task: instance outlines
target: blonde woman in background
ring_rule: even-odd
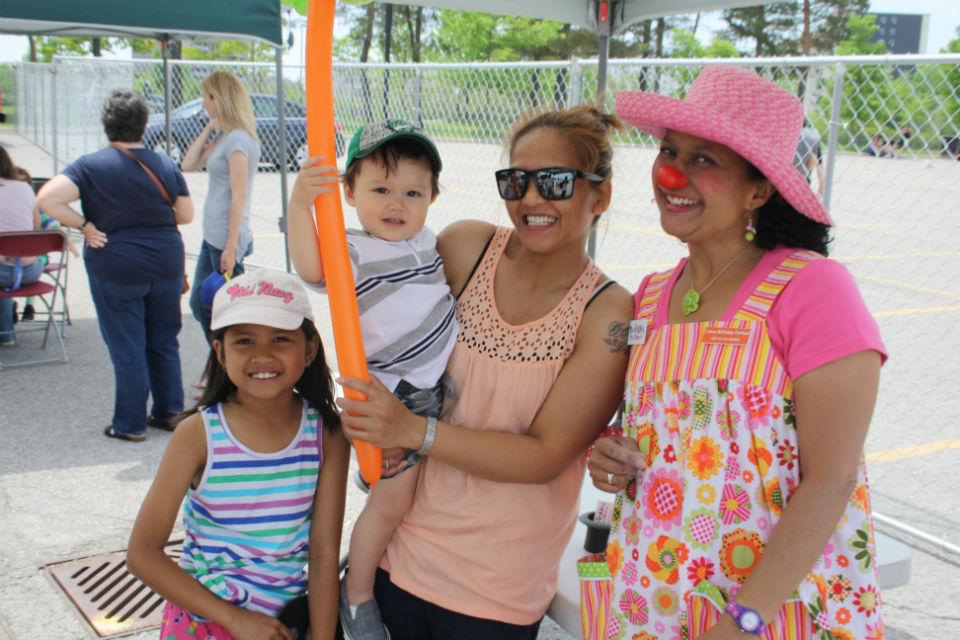
[[[246,90],[238,78],[229,72],[215,72],[203,80],[203,108],[211,119],[188,149],[181,163],[182,171],[191,172],[206,168],[209,176],[209,186],[203,212],[203,241],[198,258],[190,300],[190,307],[196,319],[201,323],[206,339],[210,342],[210,309],[203,304],[200,295],[202,282],[212,271],[237,275],[244,272],[242,260],[252,252],[252,234],[249,223],[252,187],[260,156],[260,145],[257,137],[252,103]]]

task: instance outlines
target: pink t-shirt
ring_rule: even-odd
[[[850,273],[841,263],[828,259],[814,261],[796,274],[774,302],[767,317],[767,325],[771,343],[793,381],[807,372],[834,360],[864,350],[876,350],[886,362],[887,354],[876,322],[868,310]],[[769,273],[796,249],[781,246],[766,253],[742,285],[721,318],[725,321],[732,320],[754,290]],[[654,329],[669,324],[669,296],[663,296],[654,318]],[[670,292],[688,259],[684,258],[678,264],[665,289]],[[639,304],[639,296],[647,283],[645,279],[635,296],[635,303]]]
[[[0,232],[25,231],[33,230],[34,226],[33,211],[36,204],[36,197],[31,186],[23,181],[0,178]]]

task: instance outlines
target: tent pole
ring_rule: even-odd
[[[598,100],[602,99],[606,89],[607,81],[607,71],[610,43],[610,36],[602,33],[599,37],[598,66],[597,89],[597,96]]]
[[[53,59],[53,72],[50,76],[51,80],[52,130],[52,138],[53,174],[56,175],[59,171],[58,129],[57,123],[58,117],[57,82],[58,78],[57,73],[58,60],[55,56]]]
[[[167,155],[171,156],[171,120],[170,71],[167,48],[169,43],[169,36],[165,35],[160,39],[162,58],[164,92],[165,146]]]
[[[287,182],[288,160],[287,140],[285,118],[285,105],[283,83],[282,45],[275,48],[277,105],[278,113],[279,148],[278,155],[280,159],[278,163],[278,171],[280,175],[281,207],[281,215],[279,222],[284,235],[284,243],[286,271],[290,273],[291,267],[289,249],[287,239]]]
[[[387,66],[390,62],[390,55],[392,35],[393,11],[393,3],[386,3],[385,8],[385,24],[384,28],[385,34],[384,56]],[[388,65],[384,70],[383,109],[383,115],[386,120],[389,116],[389,87],[390,83],[389,70]]]
[[[609,54],[609,35],[601,33],[599,37],[598,71],[596,96],[598,104],[602,109],[602,102],[606,87],[607,73],[607,62]],[[591,258],[596,259],[596,229],[595,227],[590,230],[588,237],[587,250],[588,254]]]

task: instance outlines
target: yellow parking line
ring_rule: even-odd
[[[872,223],[844,223],[843,228],[879,228],[902,227],[916,227],[920,224],[916,222],[903,222],[881,223],[876,222]]]
[[[855,277],[891,285],[934,294],[942,295],[954,298],[960,298],[960,294],[955,293],[948,291],[913,285],[908,283],[856,273],[852,273]]]
[[[855,255],[831,256],[838,261],[869,260],[881,260],[890,259],[942,257],[955,257],[960,256],[960,252],[952,252],[945,251],[941,252],[904,253],[894,254],[871,254]]]
[[[917,314],[950,311],[956,311],[960,310],[960,305],[956,305],[952,306],[932,307],[926,308],[904,309],[881,312],[876,312],[872,314],[875,317],[885,317],[905,315],[913,315]]]
[[[949,439],[947,440],[937,441],[923,444],[876,452],[868,454],[865,457],[868,462],[886,462],[899,460],[960,448],[960,439]]]

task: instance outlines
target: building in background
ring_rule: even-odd
[[[890,53],[899,54],[919,53],[926,50],[930,18],[929,14],[867,13],[875,17],[875,23],[879,28],[870,39],[872,43],[883,41]]]

